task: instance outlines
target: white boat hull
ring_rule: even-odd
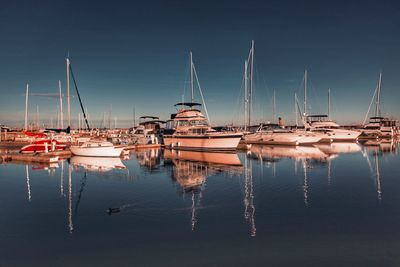
[[[246,135],[245,138],[246,143],[253,144],[279,145],[287,145],[291,146],[302,145],[306,145],[316,143],[320,141],[322,137],[318,134],[311,134],[300,132],[288,132],[284,133],[276,132],[259,132],[252,134]]]
[[[95,157],[119,157],[124,147],[115,147],[111,146],[97,147],[87,147],[71,146],[70,149],[71,153],[78,156]]]
[[[218,133],[216,134],[209,134],[194,136],[196,135],[164,135],[164,142],[165,146],[175,149],[198,150],[235,150],[239,144],[242,134],[232,134]]]
[[[300,137],[294,134],[284,133],[261,132],[260,132],[258,133],[250,134],[245,136],[244,138],[246,142],[246,143],[253,144],[259,144],[278,145],[294,145],[294,146],[299,144]]]
[[[361,133],[357,131],[348,130],[340,129],[330,129],[323,135],[325,135],[323,139],[321,140],[325,141],[328,139],[332,140],[332,142],[353,142],[357,140]]]

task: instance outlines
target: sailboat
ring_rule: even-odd
[[[120,157],[122,150],[125,149],[125,146],[114,146],[111,142],[98,140],[92,140],[79,145],[72,145],[70,146],[70,150],[72,154],[77,156],[96,157]]]
[[[321,142],[339,142],[348,141],[352,142],[357,140],[360,134],[360,132],[353,130],[349,130],[341,128],[335,121],[331,120],[329,115],[309,115],[307,111],[307,70],[305,70],[304,77],[304,116],[302,116],[302,120],[306,131],[312,132],[318,134],[322,135]],[[329,89],[328,100],[328,114],[330,109],[330,91]]]
[[[304,131],[300,132],[296,132],[289,129],[284,128],[284,126],[280,124],[275,124],[271,123],[267,124],[260,124],[255,133],[247,132],[251,127],[252,96],[254,55],[254,41],[252,41],[252,45],[249,54],[248,58],[245,62],[244,73],[244,93],[245,97],[244,102],[244,112],[245,116],[244,129],[246,133],[243,138],[242,143],[249,144],[279,145],[287,145],[292,146],[313,144],[321,140],[320,134],[308,133]],[[273,116],[275,119],[275,92],[274,90],[273,107]]]
[[[171,124],[171,129],[164,132],[163,138],[165,146],[173,149],[190,150],[199,150],[203,151],[208,150],[234,150],[236,149],[243,134],[239,132],[222,132],[214,130],[210,125],[207,110],[204,104],[204,108],[207,116],[207,119],[197,107],[201,107],[202,104],[194,102],[194,83],[193,77],[195,74],[198,85],[198,78],[194,66],[192,56],[192,52],[190,52],[190,66],[191,98],[192,102],[182,102],[175,105],[178,109],[177,113],[172,115],[169,125]],[[198,86],[201,95],[204,103],[202,92],[200,86]]]
[[[380,73],[377,87],[376,88],[369,107],[364,120],[363,125],[364,125],[362,129],[359,130],[362,132],[361,138],[365,139],[391,138],[392,138],[399,134],[398,129],[396,125],[397,121],[381,115],[381,98],[380,94],[381,94],[382,73]],[[367,118],[374,100],[375,100],[375,116],[371,117],[368,123],[366,123]]]

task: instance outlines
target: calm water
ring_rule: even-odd
[[[281,147],[253,147],[250,153],[228,154],[150,150],[132,153],[126,160],[104,160],[75,157],[52,166],[38,166],[19,164],[0,164],[0,266],[251,266],[400,266],[400,157],[394,144],[366,147],[350,144],[335,144],[316,147],[285,148]],[[111,215],[105,211],[110,208],[116,209]]]

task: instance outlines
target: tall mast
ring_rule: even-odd
[[[328,92],[328,112],[327,116],[328,114],[328,119],[330,119],[330,114],[331,104],[330,89],[329,87]]]
[[[253,76],[254,58],[254,40],[252,40],[251,53],[251,57],[250,74],[250,80],[249,87],[250,85],[249,92],[249,104],[248,119],[249,127],[251,124],[251,119],[252,101],[253,83]]]
[[[273,91],[273,106],[272,115],[273,113],[272,122],[276,121],[275,120],[276,115],[275,113],[276,109],[275,102],[275,88]]]
[[[137,125],[136,124],[135,108],[135,106],[133,106],[133,126]]]
[[[26,87],[26,91],[25,106],[25,118],[24,129],[27,130],[28,130],[28,102],[29,88],[29,84],[27,84]]]
[[[304,116],[308,115],[307,114],[307,70],[305,70],[304,75]]]
[[[248,93],[248,87],[247,89],[248,81],[248,77],[247,73],[248,63],[246,59],[244,67],[244,129],[246,132],[247,128],[247,115],[248,109],[247,111]]]
[[[66,71],[66,75],[67,97],[67,101],[68,119],[68,126],[71,126],[71,121],[70,104],[70,61],[68,57],[66,59],[66,66],[67,70]]]
[[[381,116],[380,103],[380,98],[381,86],[382,76],[382,72],[380,72],[378,84],[377,96],[376,101],[376,105],[375,116]]]
[[[109,114],[108,119],[108,128],[111,129],[111,124],[112,110],[112,105],[111,103],[109,112],[108,116]]]
[[[295,91],[294,97],[294,101],[295,115],[295,122],[297,128],[298,125],[298,115],[297,100],[297,95]]]
[[[40,129],[40,125],[39,110],[39,106],[37,105],[36,120],[37,120],[36,125],[37,123],[37,128]]]
[[[191,101],[193,104],[194,100],[194,91],[193,74],[193,64],[192,51],[190,51],[190,76],[191,92]]]
[[[61,82],[59,79],[59,93],[60,109],[60,115],[61,129],[65,128],[64,127],[63,122],[63,104],[62,95],[61,86]]]
[[[56,123],[58,130],[60,127],[60,109],[58,104],[57,107],[57,125]]]

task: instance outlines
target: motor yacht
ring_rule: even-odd
[[[199,150],[234,150],[236,149],[243,134],[240,132],[220,132],[213,129],[209,124],[207,118],[203,115],[199,109],[193,107],[202,105],[198,103],[179,103],[174,106],[180,107],[177,113],[172,115],[172,119],[169,124],[170,128],[165,131],[163,138],[165,146],[174,149]]]
[[[361,132],[353,130],[349,130],[341,128],[339,124],[334,121],[330,119],[328,115],[309,115],[305,117],[304,125],[306,130],[315,133],[319,133],[323,135],[321,142],[352,142],[357,141],[359,136],[360,136]]]
[[[256,132],[252,134],[245,135],[244,138],[245,143],[252,144],[278,145],[285,145],[292,146],[313,144],[319,142],[322,138],[321,134],[309,132],[302,130],[295,131],[288,129],[284,128],[277,124],[261,124]]]

